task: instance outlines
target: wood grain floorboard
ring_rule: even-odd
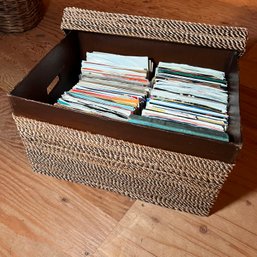
[[[256,239],[257,223],[248,224],[252,226],[248,231],[236,221],[237,217],[243,218],[245,213],[236,213],[230,212],[227,219],[228,211],[224,210],[208,218],[200,218],[193,215],[181,214],[168,210],[155,206],[137,201],[130,209],[112,233],[102,245],[94,256],[163,256],[255,256],[257,249]],[[256,220],[256,207],[248,206],[248,215],[250,215],[252,220]],[[245,204],[242,200],[235,203],[233,208],[245,208]],[[255,200],[257,196],[257,192],[251,197]]]
[[[24,155],[20,153],[13,154],[14,149],[8,145],[4,144],[0,140],[0,188],[1,194],[0,198],[1,206],[0,218],[1,222],[1,239],[11,247],[13,251],[19,253],[19,256],[53,256],[53,252],[57,256],[83,256],[84,251],[94,252],[96,248],[105,238],[116,225],[119,220],[133,203],[127,198],[115,195],[113,198],[110,193],[100,190],[94,190],[81,185],[77,185],[33,173],[30,168]],[[29,245],[28,249],[23,251],[18,251],[22,245]],[[40,248],[44,248],[43,253]],[[33,252],[38,254],[33,255]]]
[[[257,257],[257,166],[256,162],[257,150],[257,82],[256,78],[257,64],[257,0],[222,0],[214,1],[206,0],[170,1],[162,0],[124,1],[91,0],[93,1],[44,0],[45,11],[43,19],[37,27],[24,33],[6,34],[0,33],[0,229],[0,257],[39,257],[43,256],[74,257],[80,256],[101,257],[152,257],[208,256]],[[26,158],[22,143],[17,133],[16,128],[11,116],[11,108],[5,93],[11,90],[50,49],[64,36],[60,28],[63,7],[74,6],[102,11],[117,12],[222,25],[243,26],[249,28],[249,39],[246,53],[239,61],[241,81],[240,97],[242,125],[244,144],[235,168],[227,180],[210,217],[204,218],[175,211],[148,204],[111,193],[33,173]]]

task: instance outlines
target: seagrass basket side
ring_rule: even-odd
[[[18,32],[23,32],[32,28],[36,26],[39,22],[42,17],[42,7],[41,0],[0,0],[0,31],[5,33]]]
[[[204,216],[208,215],[222,187],[234,165],[222,162],[159,149],[151,147],[140,145],[85,131],[80,131],[19,116],[13,115],[16,124],[26,150],[27,156],[34,171],[46,175],[110,191],[136,199],[169,208]]]

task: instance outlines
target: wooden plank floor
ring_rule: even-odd
[[[211,256],[257,256],[257,121],[256,117],[257,105],[257,0],[192,0],[184,1],[178,0],[168,1],[164,0],[124,1],[93,0],[89,1],[45,0],[45,11],[44,18],[38,26],[32,30],[21,34],[0,34],[0,89],[0,135],[0,256],[30,257],[53,256],[59,257],[70,256],[112,257],[119,256],[137,257]],[[235,169],[224,186],[211,216],[207,218],[199,217],[132,200],[112,193],[58,180],[33,173],[30,168],[11,116],[11,109],[5,93],[15,85],[63,36],[59,28],[63,8],[70,5],[99,10],[149,16],[225,25],[246,26],[249,30],[249,40],[246,54],[240,59],[241,79],[241,110],[243,129],[244,145]]]

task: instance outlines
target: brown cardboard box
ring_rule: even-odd
[[[225,180],[232,168],[242,144],[240,125],[239,94],[238,51],[231,49],[221,49],[146,38],[89,31],[66,30],[66,37],[45,56],[36,66],[14,89],[9,95],[13,108],[13,114],[33,169],[38,172],[120,193],[138,199],[168,207],[202,215],[208,214]],[[229,98],[229,125],[228,130],[230,141],[226,142],[219,141],[146,127],[57,107],[53,105],[64,91],[68,90],[77,82],[80,71],[80,64],[87,51],[99,51],[123,54],[148,56],[152,58],[155,64],[162,61],[183,63],[225,71],[228,82]],[[57,77],[59,82],[52,88],[51,82]]]

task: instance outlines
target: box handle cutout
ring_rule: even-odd
[[[58,74],[52,81],[47,88],[47,94],[49,95],[59,82],[60,81],[59,76]]]

